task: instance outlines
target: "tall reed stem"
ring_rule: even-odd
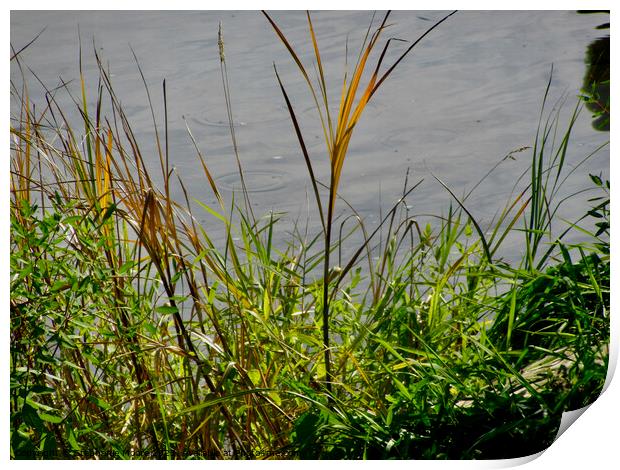
[[[327,96],[326,82],[317,40],[309,12],[307,13],[308,25],[318,69],[318,94],[304,65],[283,32],[264,10],[265,16],[297,65],[308,86],[319,114],[330,162],[330,178],[327,220],[323,219],[323,207],[318,193],[317,182],[295,112],[276,69],[276,76],[288,108],[310,176],[325,235],[325,244],[323,274],[323,294],[322,321],[326,390],[332,392],[332,378],[330,356],[329,321],[329,305],[333,295],[329,294],[330,272],[330,251],[334,208],[343,166],[352,134],[366,106],[374,94],[395,68],[424,37],[456,12],[452,12],[433,24],[399,55],[398,59],[385,71],[381,73],[381,67],[391,42],[398,39],[392,38],[387,40],[381,51],[373,71],[365,87],[360,85],[372,51],[378,41],[381,34],[388,26],[387,21],[390,11],[386,13],[381,23],[371,35],[372,19],[363,42],[358,59],[350,79],[345,74],[337,118],[333,119],[330,113]],[[322,96],[322,104],[317,97]],[[362,96],[357,96],[360,90]]]
[[[331,237],[333,217],[333,208],[334,204],[329,203],[325,240],[325,252],[324,259],[323,282],[323,341],[324,351],[325,373],[326,387],[331,401],[332,382],[330,348],[329,329],[329,273],[331,245]],[[330,183],[330,189],[329,202],[334,196],[334,185]]]

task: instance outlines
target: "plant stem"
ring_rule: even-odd
[[[333,182],[333,174],[332,174],[328,204],[329,204],[328,211],[327,224],[325,238],[325,253],[323,279],[323,341],[324,351],[325,373],[326,386],[328,393],[329,400],[331,401],[332,383],[329,336],[329,308],[330,298],[328,290],[329,288],[329,273],[330,259],[331,237],[333,217],[333,210],[335,194],[335,190]]]

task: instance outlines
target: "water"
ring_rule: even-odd
[[[78,25],[82,40],[83,69],[94,91],[96,72],[92,40],[109,66],[115,88],[154,172],[159,165],[153,144],[153,125],[145,92],[129,44],[135,50],[150,89],[159,123],[163,129],[162,79],[167,85],[171,160],[193,197],[212,205],[215,201],[185,129],[185,118],[227,200],[239,185],[226,114],[217,41],[218,22],[222,22],[237,139],[255,212],[262,215],[271,210],[287,214],[281,230],[289,229],[294,218],[315,214],[306,169],[273,68],[275,63],[300,120],[318,178],[328,181],[327,157],[312,99],[294,63],[263,16],[257,12],[190,11],[170,12],[60,12],[11,12],[11,42],[17,51],[45,27],[43,35],[19,57],[50,87],[74,79],[69,88],[78,97]],[[554,72],[549,102],[554,103],[563,95],[568,98],[561,124],[567,123],[585,74],[584,56],[588,44],[603,34],[593,28],[602,22],[600,15],[582,15],[569,11],[458,12],[432,33],[401,64],[373,98],[353,136],[339,191],[365,218],[371,229],[401,194],[406,170],[411,169],[410,181],[425,180],[408,200],[413,214],[445,213],[451,197],[431,176],[432,171],[459,195],[464,194],[496,163],[517,148],[532,145],[544,90],[553,64]],[[353,64],[372,13],[368,12],[314,12],[313,18],[332,101],[338,99],[345,60],[345,43],[348,36],[349,62]],[[484,227],[507,200],[517,176],[527,167],[530,153],[524,151],[505,161],[468,199],[469,209]],[[275,12],[273,16],[311,71],[312,52],[305,16],[302,12]],[[567,166],[573,166],[610,136],[592,129],[590,114],[584,109],[575,127]],[[396,11],[387,36],[413,40],[445,12]],[[591,159],[565,183],[565,195],[589,186],[588,172],[609,174],[609,154],[607,149]],[[584,196],[565,204],[559,216],[574,220],[588,209]],[[44,103],[40,89],[30,75],[31,99]],[[385,63],[389,64],[406,45],[396,42]],[[508,253],[519,253],[519,240],[507,240]],[[312,215],[310,230],[318,230],[319,220]],[[20,82],[18,71],[12,65],[11,79]],[[182,194],[178,187],[173,195],[180,199]]]

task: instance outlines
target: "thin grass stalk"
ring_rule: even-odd
[[[230,88],[226,60],[225,56],[223,35],[221,21],[218,28],[218,43],[220,62],[220,70],[222,83],[223,87],[230,133],[234,152],[241,183],[246,212],[251,216],[253,222],[257,221],[256,220],[249,197],[241,162],[236,137],[235,127],[232,110],[232,101],[230,93]]]

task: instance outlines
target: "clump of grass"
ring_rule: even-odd
[[[255,217],[245,199],[243,205],[225,201],[196,142],[196,158],[217,201],[217,208],[198,202],[219,224],[227,239],[222,249],[213,242],[211,225],[199,225],[191,196],[169,163],[175,150],[168,145],[166,87],[163,82],[164,119],[152,112],[159,175],[149,167],[98,52],[99,81],[92,89],[81,73],[77,98],[67,83],[51,88],[42,83],[45,104],[30,102],[29,81],[18,54],[13,54],[13,65],[22,71],[21,83],[10,83],[14,109],[11,126],[11,458],[53,457],[98,458],[505,458],[540,451],[552,441],[562,410],[590,404],[600,391],[606,375],[609,314],[609,182],[596,175],[589,176],[599,194],[591,199],[592,209],[558,236],[551,229],[575,112],[557,147],[553,142],[560,114],[551,113],[536,136],[529,176],[489,228],[480,226],[461,199],[433,224],[423,226],[407,207],[417,185],[406,182],[401,199],[372,231],[356,214],[339,222],[341,233],[352,219],[365,238],[349,260],[339,260],[340,272],[330,270],[330,254],[339,250],[343,235],[334,244],[337,223],[333,212],[348,142],[365,106],[387,76],[417,41],[383,74],[379,72],[388,41],[359,100],[355,101],[363,72],[388,18],[368,37],[350,81],[345,81],[338,117],[330,116],[317,39],[308,13],[310,35],[319,71],[318,94],[280,29],[271,22],[307,80],[322,118],[331,171],[325,205],[288,95],[280,82],[309,171],[323,227],[316,235],[297,228],[286,248],[273,240],[278,216]],[[515,230],[522,230],[527,251],[520,266],[510,266],[495,257],[504,239]],[[590,242],[570,246],[562,241],[570,229],[588,232],[583,220],[596,219]],[[220,53],[229,122],[233,122],[224,53]],[[380,232],[385,242],[376,262],[370,256],[372,240]],[[71,97],[74,110],[60,106],[59,93]],[[150,105],[152,96],[138,63],[137,70]],[[173,184],[182,189],[183,201],[172,200]],[[241,157],[234,142],[236,163],[242,173]],[[76,109],[80,118],[78,125],[68,117]]]
[[[247,456],[255,449],[283,445],[282,428],[291,416],[282,409],[273,378],[287,372],[280,357],[303,354],[284,345],[273,325],[264,324],[271,314],[289,317],[300,295],[300,268],[294,256],[284,252],[278,260],[272,252],[270,235],[275,219],[258,226],[245,217],[240,227],[245,246],[228,245],[225,252],[217,253],[208,233],[195,222],[188,199],[183,206],[169,198],[174,175],[170,169],[167,136],[155,131],[163,185],[156,186],[106,70],[97,56],[101,83],[97,88],[95,114],[89,113],[86,83],[81,79],[81,100],[74,101],[84,123],[81,137],[57,103],[54,91],[46,90],[47,107],[35,115],[26,90],[12,89],[21,104],[21,116],[12,128],[12,273],[13,378],[14,455],[55,448],[61,455],[106,449],[118,456]],[[36,335],[22,325],[35,319],[39,326]],[[222,220],[224,230],[232,231],[229,219],[208,208]],[[106,99],[113,112],[107,119],[100,113]],[[41,258],[53,263],[54,272],[47,272]],[[80,252],[75,261],[64,261],[71,252]],[[52,417],[46,423],[34,417],[44,413]],[[49,426],[58,430],[51,445]],[[200,154],[207,179],[213,180]],[[272,359],[264,360],[270,349],[275,349]],[[242,262],[240,249],[251,255]],[[41,389],[45,400],[36,399]]]
[[[555,201],[565,177],[564,164],[573,125],[580,108],[577,104],[558,146],[559,109],[554,109],[541,124],[532,149],[532,164],[524,183],[493,224],[484,230],[454,193],[438,179],[457,201],[459,210],[449,209],[437,232],[430,226],[415,232],[418,238],[399,265],[389,270],[386,288],[355,326],[356,335],[349,343],[354,366],[340,365],[342,390],[331,407],[324,404],[316,394],[306,391],[313,401],[311,409],[297,420],[293,440],[302,458],[513,458],[540,452],[553,443],[563,411],[590,405],[602,390],[607,376],[609,329],[609,246],[600,239],[609,240],[608,183],[599,176],[589,175],[600,195],[589,200],[594,207],[558,235],[550,229],[559,206],[575,195]],[[509,231],[521,230],[526,248],[520,265],[512,266],[494,257]],[[571,229],[583,231],[592,241],[570,246],[561,241]],[[407,234],[402,228],[392,233],[388,247],[398,247]],[[578,225],[588,218],[594,218],[596,230],[591,232]],[[366,385],[360,389],[350,385],[360,381],[359,373]],[[387,248],[384,256],[393,259],[393,248]],[[546,111],[547,86],[541,116]],[[571,169],[575,171],[591,154]]]
[[[318,191],[318,182],[315,177],[311,161],[294,110],[276,69],[276,76],[285,99],[308,170],[324,232],[323,295],[322,311],[323,323],[323,339],[326,388],[331,393],[332,380],[330,352],[330,300],[329,286],[330,260],[334,212],[340,179],[349,146],[354,130],[371,98],[396,67],[413,49],[427,35],[456,12],[450,13],[430,27],[400,55],[398,59],[385,71],[381,72],[383,61],[393,38],[386,41],[372,73],[365,88],[361,87],[362,78],[369,65],[369,58],[387,24],[390,12],[388,11],[377,29],[371,35],[372,21],[369,26],[356,63],[352,71],[351,78],[344,77],[338,114],[334,117],[330,113],[327,88],[317,40],[309,12],[307,12],[308,26],[318,69],[318,87],[321,99],[317,97],[316,86],[312,82],[306,69],[284,34],[268,14],[263,12],[294,60],[308,85],[318,111],[330,164],[330,178],[327,188],[329,192],[325,210]],[[356,104],[358,89],[362,93]],[[346,275],[346,270],[339,275]]]

